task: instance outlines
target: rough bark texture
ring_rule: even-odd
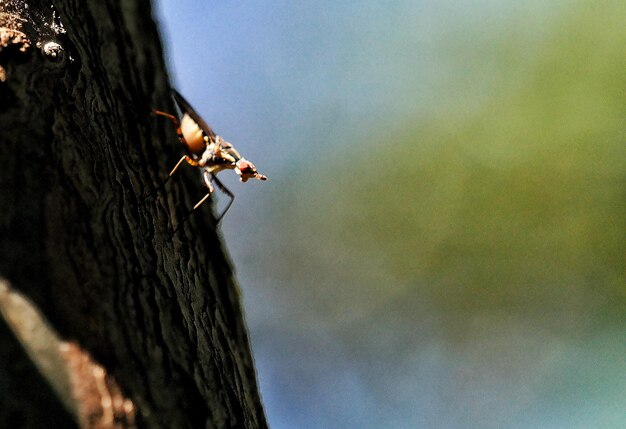
[[[0,1],[2,43],[0,81],[0,275],[9,280],[14,288],[34,302],[63,339],[79,345],[115,379],[136,408],[138,427],[186,428],[267,427],[258,395],[249,344],[230,263],[224,253],[208,203],[174,232],[202,192],[195,172],[188,170],[154,194],[180,152],[171,124],[150,116],[151,108],[173,111],[159,40],[148,0],[61,0],[43,1],[24,9],[24,1]],[[69,417],[42,383],[4,325],[0,321],[0,427],[70,427]],[[18,365],[21,373],[7,369]]]

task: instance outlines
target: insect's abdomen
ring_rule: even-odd
[[[181,131],[184,137],[188,149],[191,153],[199,155],[206,149],[206,143],[204,139],[204,134],[201,129],[193,119],[186,114],[184,114],[181,120],[180,125]]]

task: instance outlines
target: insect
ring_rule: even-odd
[[[240,181],[245,182],[252,178],[265,181],[267,177],[258,172],[254,164],[242,157],[235,148],[212,130],[207,124],[195,111],[183,96],[173,89],[174,98],[183,115],[180,120],[175,116],[155,109],[155,114],[169,118],[177,128],[177,133],[179,140],[185,147],[188,153],[181,157],[169,174],[168,179],[176,172],[184,161],[190,165],[201,169],[204,183],[208,190],[207,194],[194,206],[192,211],[197,209],[214,191],[216,186],[229,196],[230,200],[226,207],[217,220],[219,222],[231,206],[234,200],[234,194],[217,178],[216,174],[223,170],[232,169],[240,176]]]

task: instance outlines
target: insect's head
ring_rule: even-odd
[[[246,182],[248,179],[255,178],[259,180],[267,180],[267,177],[257,172],[255,165],[247,160],[242,158],[236,162],[235,167],[235,172],[239,175],[242,182]]]

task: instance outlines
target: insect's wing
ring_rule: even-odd
[[[176,102],[181,110],[183,114],[185,113],[194,120],[197,124],[211,140],[215,140],[216,136],[211,128],[195,111],[186,99],[179,93],[173,88],[173,96]]]

